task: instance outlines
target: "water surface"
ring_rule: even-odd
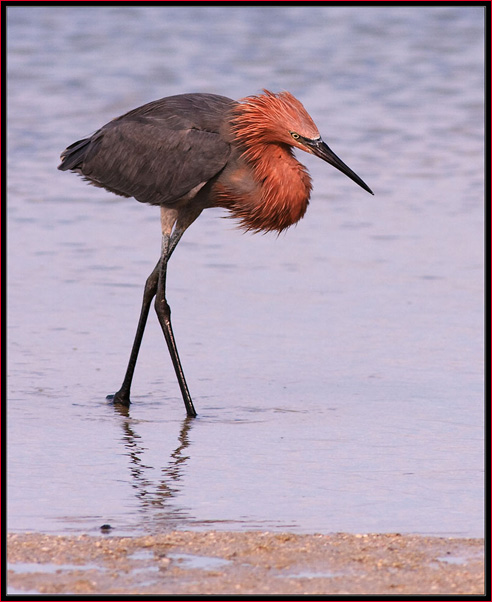
[[[98,533],[101,525],[110,524],[114,534],[156,532],[173,529],[287,530],[297,532],[403,532],[463,536],[482,536],[483,503],[483,10],[477,7],[209,7],[11,6],[7,8],[8,58],[8,529],[15,531]],[[137,369],[129,413],[118,411],[104,400],[120,386],[136,325],[143,285],[160,254],[159,210],[88,186],[74,175],[56,171],[60,151],[121,113],[155,98],[190,91],[209,91],[237,98],[260,91],[288,89],[302,100],[329,145],[376,192],[373,198],[327,164],[302,154],[315,182],[307,217],[281,237],[242,235],[220,210],[207,210],[186,233],[170,263],[168,288],[178,346],[199,417],[188,421],[156,318],[151,314]]]

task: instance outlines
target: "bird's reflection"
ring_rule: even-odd
[[[166,520],[187,518],[187,514],[185,510],[172,504],[172,499],[179,493],[184,467],[190,456],[185,453],[190,443],[189,434],[194,418],[186,417],[183,421],[178,436],[179,444],[170,455],[169,459],[160,470],[160,475],[157,484],[152,476],[155,467],[145,464],[143,460],[145,449],[142,438],[135,430],[130,418],[129,408],[116,403],[114,407],[116,412],[123,417],[122,423],[123,435],[122,439],[129,459],[129,468],[131,476],[131,484],[140,503],[142,511],[147,514],[149,510],[153,510],[151,519]],[[158,515],[154,511],[158,509]]]

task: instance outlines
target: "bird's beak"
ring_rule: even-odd
[[[375,194],[372,191],[358,175],[354,172],[335,154],[321,138],[316,139],[318,140],[303,140],[304,144],[308,147],[309,151],[330,164],[346,175],[364,189],[371,194]]]

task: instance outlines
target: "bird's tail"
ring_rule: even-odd
[[[73,143],[64,150],[60,157],[62,161],[58,168],[58,169],[63,171],[78,169],[84,161],[88,148],[91,143],[91,138],[86,138]]]

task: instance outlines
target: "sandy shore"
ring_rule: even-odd
[[[259,532],[174,532],[160,535],[139,537],[93,536],[58,536],[39,534],[9,534],[7,543],[9,593],[76,594],[393,594],[450,594],[482,594],[484,590],[484,542],[480,539],[458,539],[386,534],[353,535],[347,534],[313,535],[278,534]]]

